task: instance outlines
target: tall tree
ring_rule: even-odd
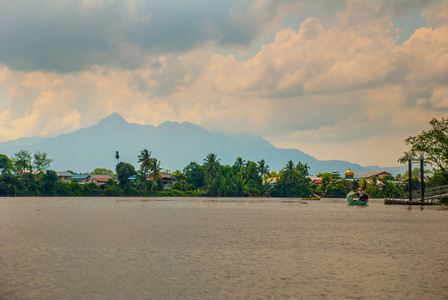
[[[299,162],[296,167],[292,161],[288,161],[286,165],[280,172],[280,181],[276,185],[276,192],[278,196],[287,197],[307,197],[312,194],[312,190],[311,186],[310,179],[306,177],[308,166]]]
[[[18,152],[14,154],[13,153],[12,159],[15,167],[17,171],[21,172],[26,171],[32,171],[32,157],[31,153],[25,150],[22,150]]]
[[[243,157],[238,157],[235,162],[233,166],[234,172],[234,174],[238,174],[243,166],[244,166],[245,162],[246,161],[241,158]]]
[[[144,173],[145,177],[149,172],[153,164],[153,161],[151,157],[152,152],[148,151],[148,149],[143,149],[138,157],[138,161],[140,164],[140,169],[143,175]]]
[[[289,160],[286,165],[281,171],[280,173],[281,179],[288,183],[292,181],[296,178],[295,166],[292,160]]]
[[[116,171],[119,182],[119,186],[123,189],[128,185],[128,181],[129,177],[130,177],[137,174],[136,170],[135,170],[134,166],[128,163],[121,162],[116,165]]]
[[[14,166],[12,161],[8,156],[4,154],[0,154],[0,169],[2,169],[2,173],[10,173],[11,170],[14,170]]]
[[[262,160],[258,161],[258,170],[262,178],[269,174],[269,165],[266,164],[264,159],[260,159]]]
[[[151,188],[151,190],[153,189],[155,185],[161,186],[161,174],[162,170],[161,166],[161,162],[155,158],[154,158],[152,159],[151,160],[150,168],[151,172],[151,176],[153,179],[153,184]]]
[[[213,178],[219,174],[221,166],[219,162],[221,160],[219,159],[218,159],[216,154],[212,153],[211,153],[207,155],[206,159],[204,159],[204,168],[207,178]]]
[[[187,182],[192,185],[193,189],[197,189],[203,187],[205,184],[205,175],[204,168],[197,163],[196,162],[192,162],[184,168],[183,171],[187,178],[186,179]]]
[[[409,151],[413,157],[418,157],[423,153],[425,157],[425,164],[438,168],[444,173],[448,172],[448,118],[444,118],[442,117],[440,121],[434,118],[428,123],[433,127],[427,131],[423,130],[419,135],[408,137],[405,141],[407,145],[411,145],[411,149]],[[405,153],[398,161],[405,164],[408,160],[408,153]]]
[[[53,160],[49,158],[48,159],[47,153],[43,152],[39,150],[34,153],[34,158],[33,165],[37,171],[44,171],[48,169],[50,165]]]

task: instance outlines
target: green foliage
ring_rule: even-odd
[[[138,162],[141,163],[140,168],[141,172],[145,177],[146,179],[146,176],[149,172],[153,164],[152,160],[151,155],[152,152],[148,151],[148,149],[144,149],[138,157]]]
[[[190,184],[192,189],[196,190],[201,188],[204,187],[205,183],[205,173],[204,168],[197,163],[195,162],[191,162],[190,164],[183,169],[183,173],[185,174],[187,183]]]
[[[345,197],[350,189],[360,186],[373,197],[381,198],[387,196],[402,195],[406,190],[405,186],[391,183],[392,176],[371,181],[361,180],[348,181],[341,178],[340,173],[336,172],[318,174],[322,179],[322,185],[316,187],[307,176],[309,172],[309,166],[300,162],[295,164],[290,160],[279,173],[271,172],[278,181],[274,184],[264,183],[263,178],[269,174],[269,168],[263,160],[257,162],[249,161],[238,158],[233,166],[221,165],[215,153],[207,155],[202,166],[195,162],[191,162],[182,172],[178,170],[172,174],[177,178],[172,191],[162,191],[161,168],[159,160],[150,157],[150,151],[143,151],[139,157],[141,163],[137,180],[127,180],[138,173],[131,164],[119,162],[116,167],[119,183],[111,179],[104,186],[100,187],[94,183],[81,185],[76,182],[67,183],[61,182],[54,171],[49,171],[36,175],[27,172],[19,173],[19,177],[8,174],[0,175],[0,196],[135,196],[184,197],[195,196],[240,197],[266,196],[283,197],[307,197],[315,192],[325,197]],[[435,170],[432,179],[435,184],[447,179],[441,170]],[[93,173],[111,175],[113,171],[103,168],[96,168]],[[26,158],[21,161],[29,162],[26,151],[15,156],[16,162],[20,162],[20,158]],[[418,189],[419,183],[415,177],[413,184]],[[28,169],[29,165],[23,164],[22,168]]]
[[[440,121],[435,118],[428,123],[433,127],[427,131],[423,130],[419,135],[408,137],[405,141],[407,145],[411,145],[410,153],[415,157],[419,157],[422,152],[425,157],[425,164],[427,164],[437,168],[444,172],[448,172],[448,118],[442,118]],[[408,154],[406,152],[398,161],[405,164],[408,160]]]
[[[127,186],[129,182],[128,181],[129,177],[130,177],[137,174],[136,170],[135,170],[134,166],[128,163],[121,162],[116,165],[116,171],[119,182],[119,186],[124,190]]]
[[[28,171],[32,172],[34,166],[34,170],[39,171],[44,171],[48,169],[53,159],[48,158],[47,153],[40,151],[40,150],[35,152],[33,156],[31,153],[25,150],[21,150],[13,155],[13,159],[12,159],[15,169],[20,172]]]
[[[221,170],[221,164],[219,163],[220,159],[218,159],[216,154],[212,153],[211,153],[207,155],[206,159],[204,159],[204,166],[203,164],[205,174],[207,179],[209,180],[214,178],[215,177],[220,174]]]
[[[42,182],[42,190],[41,192],[43,196],[57,196],[60,185],[59,184],[59,179],[55,171],[51,170],[48,170],[40,179]]]
[[[241,169],[244,165],[245,164],[245,160],[244,160],[240,157],[238,157],[235,162],[232,168],[234,172],[234,174],[235,174],[239,173]]]
[[[95,168],[93,172],[90,174],[95,175],[108,175],[113,176],[114,174],[112,170],[104,168]]]
[[[36,175],[35,175],[31,173],[22,173],[20,177],[23,186],[22,191],[22,196],[36,196],[40,195],[39,187],[38,182],[36,179]]]
[[[347,189],[345,185],[341,182],[337,183],[331,183],[326,186],[325,195],[325,197],[330,198],[345,198],[347,195]]]
[[[430,187],[442,185],[447,185],[448,183],[448,172],[443,172],[442,170],[438,169],[434,169],[432,175],[433,176],[427,176],[425,177],[428,187]]]
[[[121,196],[124,194],[122,190],[119,187],[116,181],[112,179],[108,179],[106,183],[106,188],[104,192],[106,196]]]
[[[23,187],[21,183],[17,177],[8,173],[6,173],[1,175],[0,180],[0,196],[11,196],[9,197],[17,196],[21,196],[23,192]]]
[[[2,173],[10,173],[11,170],[14,170],[14,166],[12,161],[8,156],[4,154],[0,154],[0,169],[4,169],[2,171]]]
[[[82,187],[82,195],[85,196],[97,197],[103,195],[103,193],[98,185],[92,182],[81,185],[83,186]]]
[[[32,171],[32,157],[31,153],[25,150],[22,150],[18,152],[14,154],[13,153],[12,159],[15,169],[20,172],[27,171]]]
[[[314,192],[313,191],[311,185],[310,179],[306,177],[308,174],[309,167],[306,164],[299,162],[296,167],[292,161],[288,161],[286,165],[280,172],[280,179],[275,185],[275,190],[272,195],[283,197],[307,197]]]
[[[39,150],[34,153],[34,158],[33,165],[36,171],[43,171],[47,170],[50,166],[50,165],[53,160],[49,158],[48,159],[47,153],[43,152]]]
[[[61,184],[67,192],[69,194],[66,196],[75,196],[77,197],[84,196],[83,193],[83,186],[79,184],[76,182],[69,182],[71,183],[62,182]]]
[[[262,160],[258,161],[258,172],[259,172],[261,177],[264,178],[268,175],[269,175],[269,165],[266,164],[264,159],[260,159]]]

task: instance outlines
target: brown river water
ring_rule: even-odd
[[[448,210],[432,207],[385,206],[381,200],[373,200],[368,207],[348,207],[343,199],[323,199],[319,201],[305,201],[290,199],[253,198],[0,198],[0,299],[286,299],[448,299]]]

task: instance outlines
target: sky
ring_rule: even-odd
[[[280,148],[296,148],[321,160],[340,159],[364,165],[397,166],[397,159],[408,149],[404,139],[429,128],[429,120],[448,116],[448,1],[444,0],[207,0],[0,0],[0,142],[26,137],[52,137],[96,124],[103,118],[115,112],[119,113],[129,122],[156,126],[166,121],[189,122],[200,125],[210,131],[230,134],[247,133],[258,135]]]

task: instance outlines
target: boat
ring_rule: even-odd
[[[364,195],[366,195],[366,199],[364,200],[359,200],[359,195],[354,192],[350,192],[347,196],[347,201],[348,205],[367,205],[369,201],[369,197],[371,197],[367,194]]]
[[[322,198],[320,196],[316,195],[313,196],[315,197],[311,197],[311,196],[306,198],[302,198],[302,200],[319,200]]]

